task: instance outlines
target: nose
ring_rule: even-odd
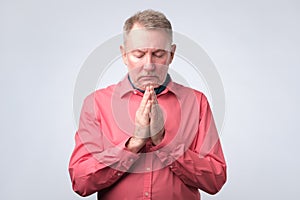
[[[144,65],[144,67],[143,68],[148,71],[151,71],[155,69],[155,63],[153,63],[153,55],[151,54],[147,54],[145,60],[146,58]]]

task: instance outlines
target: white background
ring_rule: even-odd
[[[213,197],[202,192],[203,199],[239,200],[266,199],[299,199],[300,162],[299,157],[299,105],[300,23],[300,2],[295,0],[254,0],[240,1],[236,0],[188,1],[145,1],[55,0],[49,1],[27,0],[0,0],[0,90],[1,98],[0,111],[1,128],[0,151],[0,191],[1,199],[9,200],[22,199],[31,200],[82,199],[72,191],[67,169],[70,155],[74,145],[74,135],[76,128],[73,118],[72,98],[76,78],[83,63],[90,53],[103,42],[121,32],[124,20],[137,11],[150,8],[164,12],[171,21],[174,29],[197,42],[208,54],[215,64],[223,81],[226,97],[226,118],[221,138],[228,166],[228,181],[221,191]],[[94,195],[86,199],[95,199]]]

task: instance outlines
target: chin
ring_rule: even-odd
[[[161,86],[157,83],[156,83],[149,81],[150,82],[147,81],[142,83],[141,83],[137,85],[136,85],[139,89],[144,90],[145,90],[147,86],[153,86],[155,88]]]
[[[143,83],[143,85],[144,87],[149,86],[153,86],[154,88],[160,86],[158,85],[161,85],[156,82],[152,82],[151,81]]]

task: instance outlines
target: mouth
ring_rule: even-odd
[[[150,80],[157,79],[157,76],[142,76],[138,79],[143,80]]]
[[[153,76],[155,75],[151,76],[153,75],[148,75],[144,76],[141,76],[140,79],[150,79],[157,78],[157,76]]]

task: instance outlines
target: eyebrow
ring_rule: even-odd
[[[148,50],[146,49],[136,49],[134,50],[130,51],[132,52],[145,52]],[[156,53],[161,51],[165,52],[167,50],[161,49],[156,49],[151,53]]]

